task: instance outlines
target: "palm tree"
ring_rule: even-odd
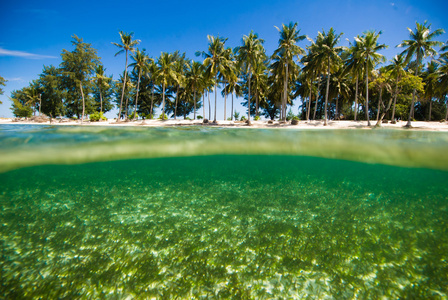
[[[444,52],[440,54],[440,57],[438,62],[440,66],[438,70],[439,80],[439,85],[437,90],[439,94],[446,98],[446,96],[448,93],[448,43],[447,43],[439,50],[444,51]],[[446,100],[446,110],[445,121],[447,121],[448,119],[448,100]]]
[[[317,38],[315,43],[311,38],[306,38],[311,42],[311,46],[307,46],[308,51],[307,55],[303,57],[302,62],[304,65],[302,72],[306,73],[309,78],[310,82],[310,100],[311,98],[311,92],[312,94],[314,80],[318,81],[317,82],[317,88],[314,89],[316,93],[315,98],[315,104],[313,116],[313,120],[316,120],[317,107],[319,96],[321,81],[321,75],[325,67],[325,62],[319,57],[318,48],[316,44]],[[311,99],[309,105],[309,109],[311,112]],[[309,121],[309,113],[307,118]]]
[[[196,55],[201,55],[205,58],[203,63],[206,68],[206,72],[208,77],[214,77],[215,106],[214,118],[214,122],[216,122],[217,93],[218,78],[218,74],[224,71],[225,67],[228,63],[228,52],[231,51],[229,48],[225,49],[225,43],[227,40],[227,38],[216,37],[208,35],[207,37],[209,41],[208,49],[208,53],[203,51],[204,52],[196,52]]]
[[[331,70],[335,68],[337,64],[341,62],[340,54],[344,48],[336,46],[339,42],[340,38],[343,33],[337,34],[332,27],[326,34],[325,31],[319,32],[315,43],[311,46],[315,52],[314,58],[317,63],[321,63],[326,65],[327,69],[327,80],[325,102],[325,108],[324,106],[325,115],[324,126],[328,125],[327,124],[327,111]]]
[[[250,110],[251,88],[252,68],[262,59],[264,59],[265,55],[265,50],[263,46],[264,40],[259,38],[257,34],[252,31],[248,35],[244,35],[242,39],[242,45],[235,48],[235,53],[237,54],[237,58],[241,65],[242,69],[248,76],[248,120],[250,123]]]
[[[358,105],[358,95],[359,77],[362,76],[362,71],[363,67],[362,60],[360,56],[360,49],[359,45],[356,40],[353,44],[351,42],[349,48],[347,52],[347,57],[345,61],[345,71],[350,74],[355,80],[355,102],[354,117],[354,121],[357,121]]]
[[[98,64],[95,69],[95,76],[91,78],[91,80],[96,82],[97,85],[99,90],[100,100],[100,113],[102,113],[103,106],[102,91],[101,89],[103,85],[104,86],[108,87],[109,86],[108,82],[112,79],[111,78],[106,76],[105,74],[105,70],[106,70],[102,64]]]
[[[174,64],[173,55],[165,52],[163,52],[158,60],[158,69],[157,74],[160,84],[162,84],[162,118],[164,118],[165,112],[165,98],[166,86],[172,82],[177,80],[177,75],[174,69]]]
[[[221,93],[224,97],[224,120],[226,120],[227,97],[228,93],[225,92],[227,82],[232,82],[237,80],[237,78],[238,70],[236,62],[234,60],[234,56],[232,51],[226,51],[227,60],[225,66],[224,64],[224,69],[222,73],[221,71],[220,77],[224,85],[224,87]]]
[[[124,52],[125,52],[126,56],[125,67],[124,78],[121,98],[119,112],[117,120],[117,123],[121,117],[122,105],[124,96],[126,81],[128,62],[128,52],[130,51],[133,53],[135,50],[135,46],[139,44],[140,40],[132,40],[133,32],[129,33],[129,34],[122,31],[118,32],[120,33],[121,44],[116,43],[112,42],[112,44],[122,49],[116,53],[115,56],[116,56]]]
[[[151,83],[152,87],[151,95],[151,99],[150,112],[151,116],[153,116],[154,102],[154,92],[156,84],[158,84],[158,67],[156,62],[151,58],[148,64],[147,69],[147,75]]]
[[[349,97],[350,92],[349,91],[348,78],[347,74],[343,68],[343,67],[342,63],[340,65],[336,67],[335,72],[330,83],[330,90],[331,98],[336,98],[336,102],[334,118],[338,120],[340,115],[339,112],[339,97],[342,96],[342,99],[348,99]]]
[[[174,81],[176,85],[177,89],[176,90],[176,96],[174,114],[174,119],[176,119],[177,113],[177,109],[180,96],[179,90],[180,88],[181,87],[185,85],[185,75],[186,71],[188,68],[188,62],[186,59],[186,55],[184,52],[181,56],[177,50],[173,55],[173,59],[174,63],[173,65],[173,69],[176,74],[176,78]]]
[[[259,107],[260,99],[264,99],[266,94],[267,86],[267,81],[268,77],[267,72],[267,68],[266,61],[260,61],[255,64],[253,69],[252,72],[252,78],[254,90],[255,98],[255,113],[258,118],[259,114]]]
[[[189,64],[188,68],[187,77],[187,81],[188,85],[193,92],[194,94],[193,98],[194,100],[194,120],[196,120],[196,95],[197,91],[200,91],[201,87],[203,84],[204,69],[202,64],[199,62],[193,61]]]
[[[426,69],[423,73],[423,81],[425,84],[424,88],[425,92],[425,97],[428,102],[429,102],[429,106],[428,121],[431,121],[432,101],[432,99],[436,93],[436,89],[438,84],[439,84],[439,77],[438,66],[436,62],[435,61],[431,61],[431,62],[427,64],[427,68]]]
[[[232,121],[234,118],[234,92],[236,97],[241,96],[242,96],[242,90],[241,85],[238,84],[239,78],[240,73],[239,75],[240,68],[236,67],[231,70],[234,72],[231,77],[230,75],[227,79],[227,85],[225,85],[223,91],[221,92],[225,95],[231,94],[232,99],[231,106],[231,112],[230,116]]]
[[[137,86],[134,113],[133,119],[134,121],[137,115],[138,98],[139,94],[140,84],[141,77],[143,72],[147,73],[148,63],[151,59],[146,55],[145,50],[141,51],[138,48],[132,58],[135,62],[129,65],[129,66],[134,68],[134,69],[138,70],[138,81]]]
[[[406,64],[405,60],[403,55],[396,55],[392,61],[391,60],[391,64],[385,67],[385,70],[390,72],[391,74],[395,79],[395,90],[393,94],[393,107],[391,119],[391,122],[395,122],[395,111],[396,103],[399,91],[399,82],[401,79],[405,71],[404,68]]]
[[[378,40],[382,32],[377,33],[374,31],[369,31],[365,33],[364,32],[363,36],[354,38],[359,45],[359,55],[363,62],[365,66],[366,86],[366,111],[367,125],[371,126],[370,122],[369,113],[369,76],[369,69],[373,70],[376,65],[380,62],[385,62],[386,60],[384,56],[376,52],[388,47],[384,44],[378,44]]]
[[[434,48],[434,47],[443,45],[438,41],[433,41],[433,39],[440,35],[444,33],[444,30],[438,29],[432,32],[430,30],[431,24],[427,24],[427,20],[422,24],[416,22],[416,27],[415,32],[409,28],[408,29],[410,36],[410,40],[405,40],[400,44],[396,47],[402,47],[406,49],[401,53],[406,56],[406,62],[409,63],[413,56],[416,55],[416,61],[415,76],[417,76],[420,68],[422,64],[423,59],[428,56],[435,56],[437,53]],[[412,99],[408,121],[405,127],[411,127],[411,119],[413,114],[416,92],[415,88],[413,91]]]
[[[274,52],[273,56],[278,57],[280,62],[285,66],[284,85],[282,111],[283,120],[286,121],[286,107],[288,100],[288,91],[290,75],[289,74],[290,69],[296,69],[296,65],[294,61],[294,57],[298,57],[298,55],[304,55],[305,51],[300,47],[296,44],[300,41],[304,40],[307,37],[304,35],[300,35],[300,30],[297,30],[297,23],[290,22],[286,27],[283,23],[281,31],[278,27],[276,27],[280,34],[279,46]]]

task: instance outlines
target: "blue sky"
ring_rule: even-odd
[[[8,80],[4,95],[0,96],[0,117],[11,117],[11,102],[7,97],[14,90],[27,86],[30,81],[38,77],[44,65],[59,65],[61,61],[60,56],[62,49],[72,50],[71,35],[76,34],[97,49],[108,74],[113,74],[116,79],[124,67],[124,55],[114,56],[118,49],[110,43],[119,41],[119,31],[134,32],[135,38],[141,40],[140,48],[145,48],[151,57],[158,57],[162,51],[171,52],[178,50],[185,52],[189,58],[200,60],[193,53],[207,49],[207,35],[218,35],[228,38],[227,45],[233,48],[241,43],[242,36],[253,30],[265,41],[265,47],[269,56],[277,46],[279,34],[274,26],[281,27],[281,23],[297,22],[302,33],[314,39],[318,31],[327,30],[332,26],[338,33],[344,32],[340,45],[348,45],[347,38],[353,41],[353,37],[367,30],[383,30],[380,42],[389,45],[389,49],[380,52],[390,59],[400,50],[394,47],[409,36],[406,27],[415,28],[415,22],[430,21],[433,29],[440,28],[448,30],[448,22],[446,16],[448,9],[448,0],[392,0],[388,1],[378,0],[363,1],[347,0],[296,1],[292,0],[224,1],[87,1],[34,1],[10,0],[0,2],[0,75]],[[218,105],[218,117],[222,115],[222,105]],[[448,41],[448,34],[444,34],[439,40]],[[243,113],[243,108],[237,105],[237,110]],[[304,41],[300,45],[304,48],[308,42]],[[293,113],[297,113],[296,106]]]

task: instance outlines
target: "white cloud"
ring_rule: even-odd
[[[41,59],[52,58],[56,58],[58,57],[52,56],[35,54],[21,51],[12,50],[8,50],[0,47],[0,56],[7,56],[20,57],[28,59]]]

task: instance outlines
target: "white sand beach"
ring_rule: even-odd
[[[66,119],[53,119],[51,124],[49,120],[44,122],[38,122],[28,119],[4,118],[0,118],[0,124],[43,125],[59,125],[64,126],[71,125],[94,126],[132,126],[155,127],[194,126],[192,125],[201,126],[226,127],[239,128],[274,128],[297,129],[365,129],[367,130],[375,128],[376,121],[371,121],[371,127],[367,126],[367,121],[335,121],[331,120],[327,122],[327,126],[324,126],[323,120],[299,121],[298,125],[291,125],[291,122],[271,121],[264,120],[262,121],[251,121],[250,125],[243,121],[223,121],[219,120],[215,123],[210,121],[205,125],[202,120],[194,120],[172,119],[163,121],[155,119],[151,120],[122,121],[118,122],[114,119],[99,122],[95,122]],[[444,131],[448,132],[448,122],[432,121],[414,121],[411,128],[405,128],[407,121],[399,121],[395,124],[389,123],[382,123],[381,128],[396,129],[438,131]]]

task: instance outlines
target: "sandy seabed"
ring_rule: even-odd
[[[37,122],[30,120],[10,118],[0,118],[0,124],[11,124],[30,125],[34,124],[47,125],[62,125],[105,126],[132,126],[157,127],[194,126],[230,127],[237,128],[274,128],[297,129],[374,129],[377,122],[375,120],[371,121],[371,126],[367,126],[367,121],[337,121],[329,120],[326,127],[323,120],[299,121],[298,125],[291,125],[291,122],[272,121],[272,122],[266,120],[260,121],[251,121],[250,125],[243,121],[210,121],[205,125],[202,120],[194,120],[172,119],[163,121],[161,120],[146,120],[124,121],[117,122],[115,118],[107,121],[95,122],[65,119],[53,119],[52,122],[48,121],[44,122]],[[448,131],[448,122],[432,121],[414,121],[411,128],[405,127],[407,121],[399,121],[395,124],[389,123],[382,123],[380,127],[391,129],[409,129],[433,131]]]

